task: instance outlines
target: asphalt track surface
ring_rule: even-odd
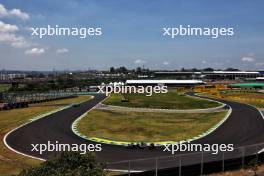
[[[78,107],[71,107],[35,121],[19,128],[9,134],[6,138],[6,143],[13,149],[17,151],[28,155],[45,159],[52,157],[55,154],[51,152],[46,152],[42,154],[38,152],[31,152],[32,147],[31,144],[47,144],[48,140],[54,143],[57,141],[62,144],[95,144],[95,142],[85,140],[79,137],[72,132],[71,127],[72,123],[80,116],[88,110],[92,108],[105,98],[105,96],[100,94],[94,95],[94,99],[83,103]],[[258,110],[251,106],[235,102],[220,100],[216,100],[224,103],[232,108],[232,112],[225,122],[213,132],[206,136],[193,142],[193,143],[210,144],[232,144],[236,147],[260,143],[264,142],[264,121],[262,116]],[[168,156],[172,156],[170,152],[163,152],[164,147],[158,147],[153,150],[145,149],[130,149],[123,146],[119,146],[106,144],[102,144],[102,151],[96,153],[99,161],[104,162],[113,162],[146,158],[150,158]],[[136,161],[130,169],[139,170],[149,170],[153,169],[153,159]],[[165,158],[164,159],[160,159],[159,168],[175,167],[178,163],[176,161]],[[190,155],[184,161],[185,165],[198,163],[202,160],[199,155]],[[111,169],[127,169],[127,163],[115,164],[107,166]],[[221,159],[220,153],[219,155],[209,155],[203,159],[206,161],[213,161]],[[232,157],[238,157],[235,151],[229,156]],[[183,154],[179,152],[175,154]],[[250,153],[256,152],[255,150]]]

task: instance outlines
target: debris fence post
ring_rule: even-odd
[[[182,160],[181,162],[181,156],[179,156],[179,176],[181,176],[181,164]]]
[[[202,150],[201,155],[201,171],[200,175],[202,176],[203,174],[203,166],[204,154]]]
[[[222,170],[224,173],[225,169],[225,159],[224,150],[222,153]]]
[[[244,164],[245,160],[244,161],[245,152],[245,148],[243,147],[241,148],[242,152],[242,168],[244,168]]]
[[[256,153],[256,161],[258,165],[258,151],[259,147],[257,145],[256,147],[256,151],[255,149]]]
[[[130,173],[131,167],[131,161],[129,159],[128,164],[128,172],[129,176],[132,174],[130,174],[131,172]]]
[[[155,176],[158,176],[158,158],[156,158],[155,161]]]

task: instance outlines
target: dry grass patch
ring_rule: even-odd
[[[132,112],[97,110],[92,110],[89,114],[80,121],[78,125],[78,130],[83,134],[90,137],[95,137],[107,139],[112,140],[132,142],[147,142],[170,141],[172,140],[175,141],[185,140],[201,134],[205,132],[214,126],[223,119],[227,112],[205,113],[201,113],[199,114],[195,113],[191,114],[177,113],[164,113],[136,112]]]

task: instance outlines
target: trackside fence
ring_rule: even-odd
[[[125,176],[182,176],[203,175],[237,169],[244,168],[252,168],[264,162],[264,152],[261,150],[264,149],[264,143],[260,144],[250,145],[236,148],[232,151],[220,152],[217,154],[213,154],[210,152],[198,152],[167,156],[168,157],[160,157],[141,159],[116,162],[106,163],[106,168],[110,170],[123,171],[127,173],[122,175]],[[147,150],[146,148],[141,150]]]
[[[7,110],[17,108],[24,108],[29,106],[29,104],[39,103],[44,102],[62,99],[69,98],[77,97],[77,93],[73,92],[55,91],[51,91],[47,92],[14,92],[16,93],[8,92],[0,93],[0,111],[3,110]]]

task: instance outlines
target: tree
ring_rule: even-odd
[[[185,68],[180,68],[182,69],[179,71],[184,72],[186,71]]]
[[[119,68],[120,73],[127,73],[128,71],[126,67],[123,66]]]
[[[257,176],[257,172],[259,164],[256,158],[253,159],[248,163],[247,168],[253,171],[254,172],[254,176]]]
[[[27,169],[22,171],[19,175],[20,176],[60,176],[64,175],[71,176],[105,176],[106,174],[104,170],[104,168],[102,164],[96,162],[96,158],[94,153],[88,153],[84,155],[82,155],[77,152],[62,152],[61,154],[53,159],[47,161],[41,164],[39,167]]]
[[[142,71],[141,67],[137,67],[136,72],[137,73],[141,73]]]
[[[110,67],[110,73],[113,73],[111,74],[115,73],[115,68],[114,67]]]
[[[224,71],[239,71],[239,69],[232,68],[228,68]]]
[[[191,71],[194,72],[199,72],[200,70],[196,68],[192,68]]]
[[[210,68],[206,68],[202,70],[204,71],[214,71],[214,69],[209,67]]]

